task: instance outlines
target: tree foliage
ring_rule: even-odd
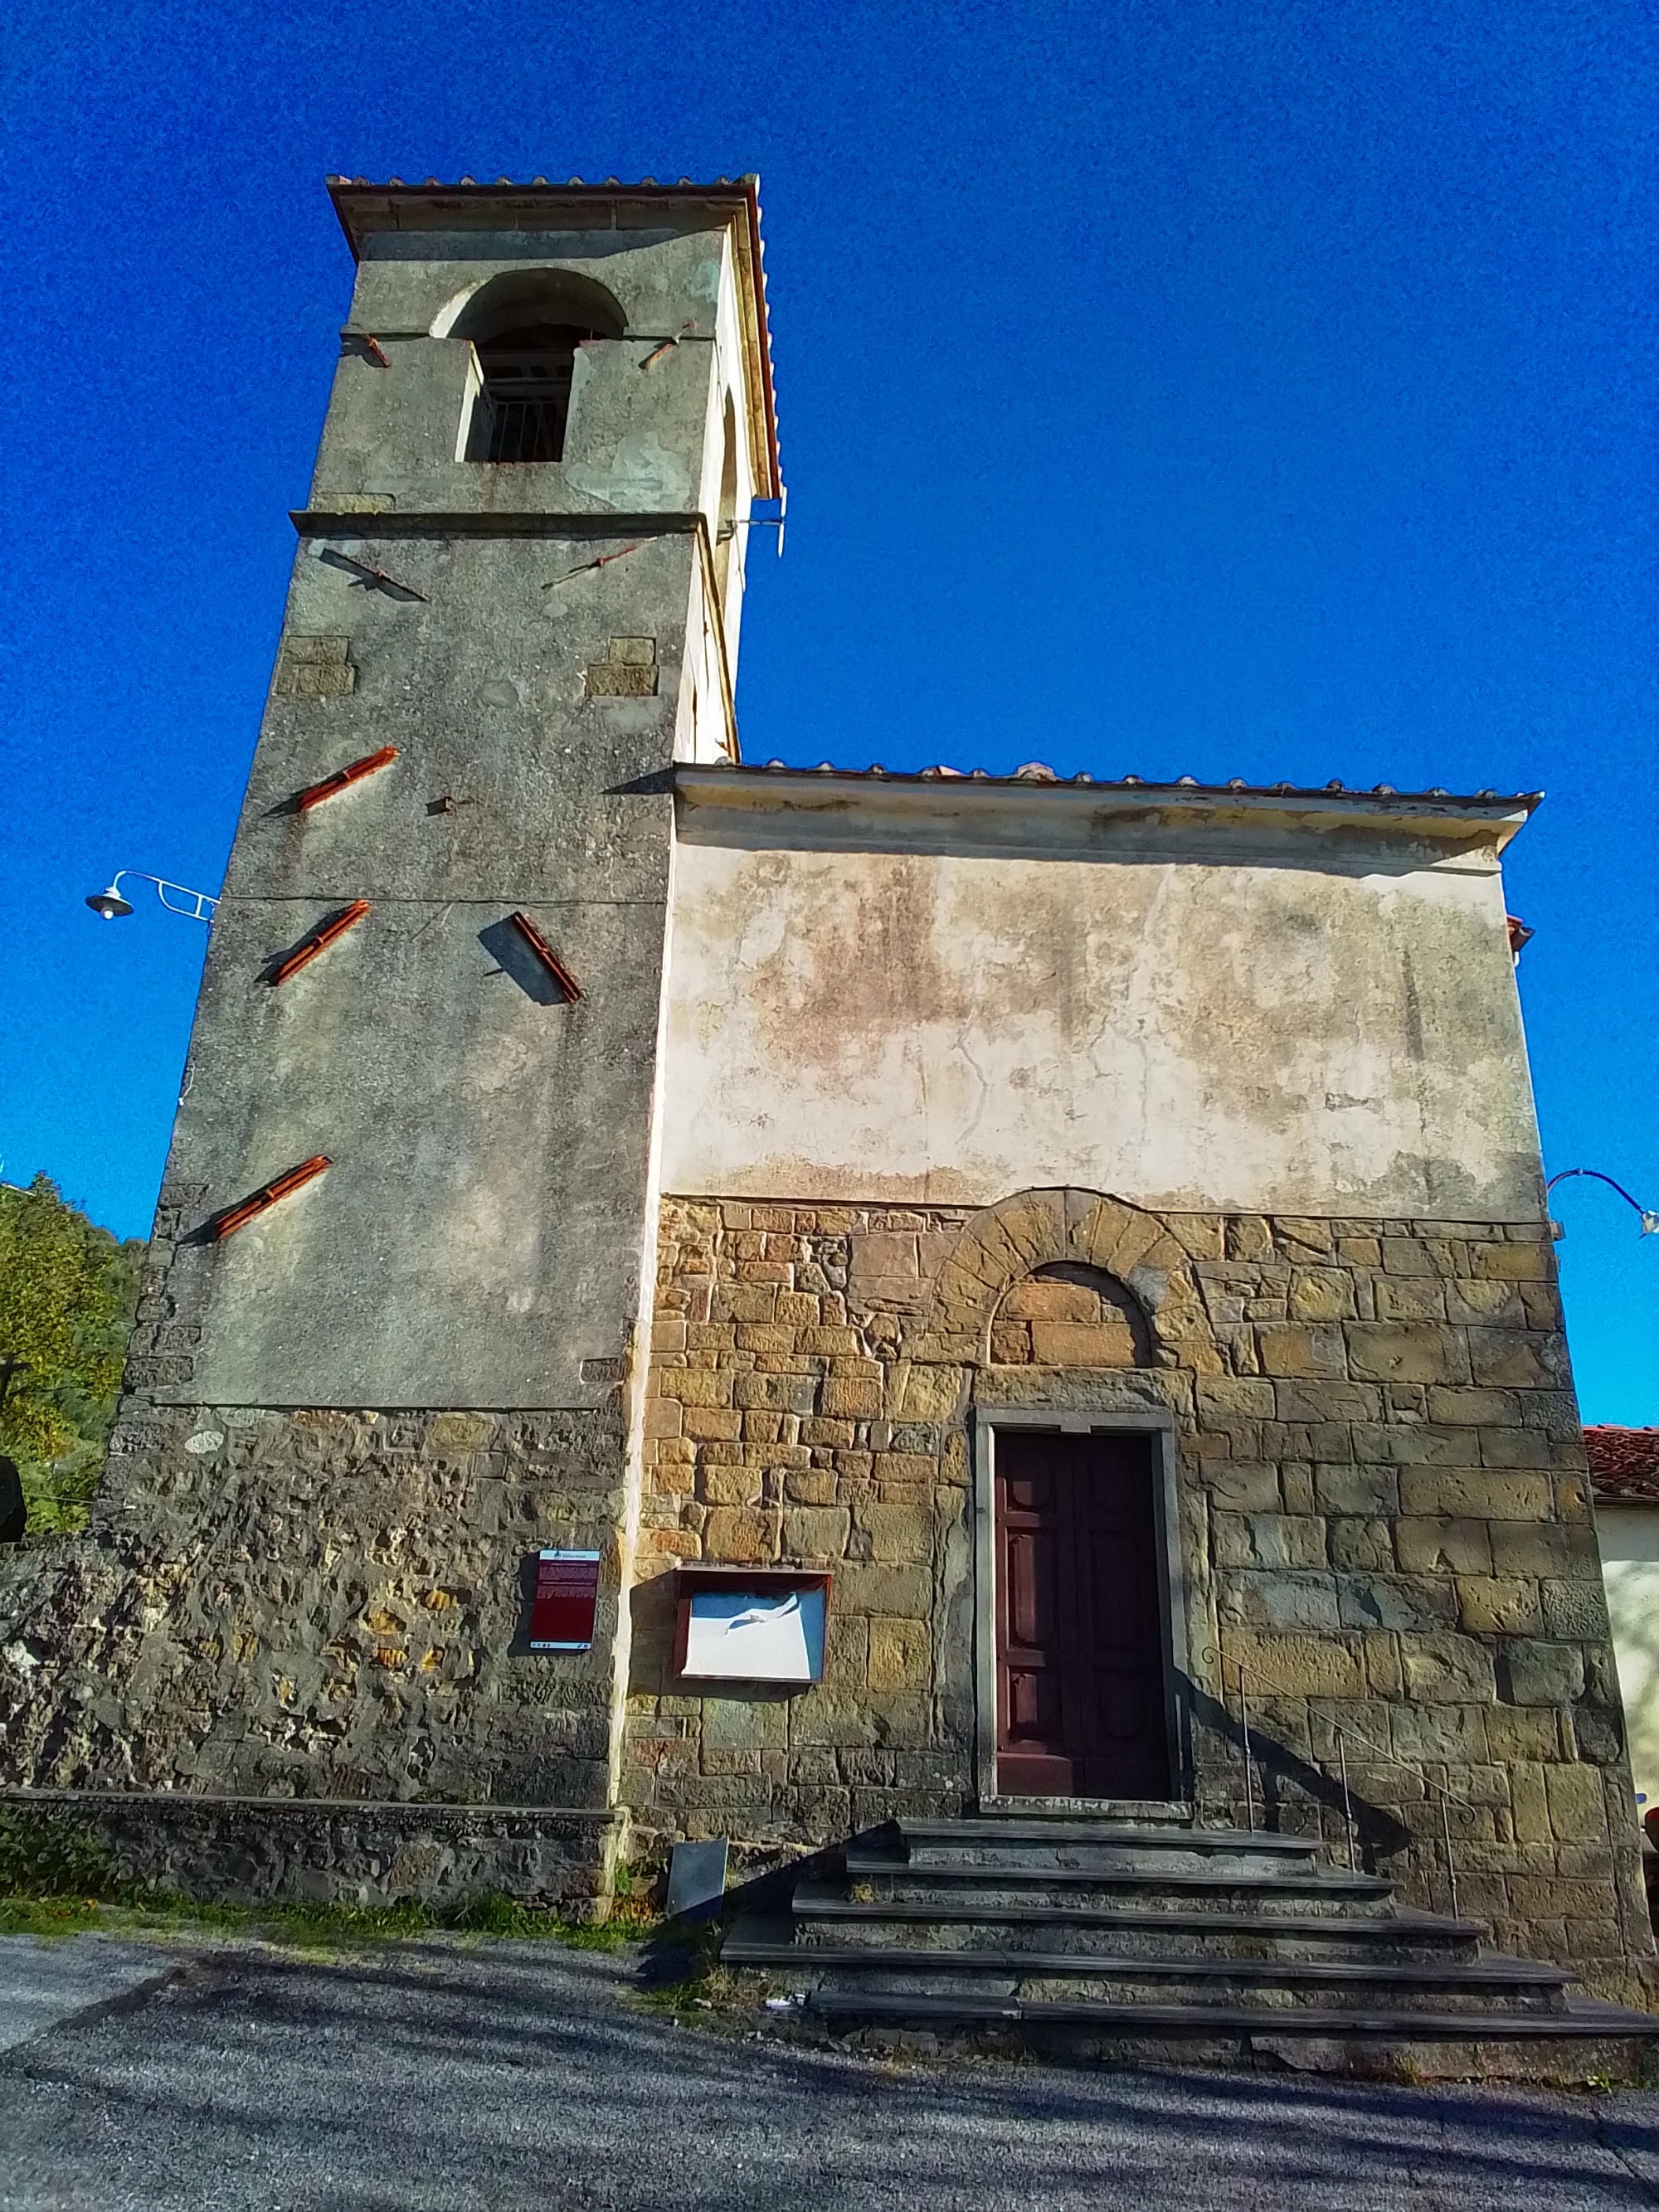
[[[84,1516],[84,1498],[95,1486],[97,1461],[113,1413],[125,1350],[136,1309],[142,1243],[122,1243],[66,1201],[44,1173],[26,1188],[0,1188],[0,1375],[15,1361],[0,1412],[0,1451],[17,1459],[30,1501],[30,1528],[73,1525]],[[58,1510],[54,1475],[67,1480],[79,1510]]]

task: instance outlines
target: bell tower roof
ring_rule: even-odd
[[[377,234],[615,230],[724,228],[730,236],[750,400],[748,428],[755,483],[763,497],[781,498],[783,492],[763,258],[757,175],[700,184],[682,179],[671,185],[647,179],[630,185],[612,178],[593,185],[575,178],[561,185],[539,178],[520,185],[507,179],[484,185],[467,177],[448,185],[433,179],[414,185],[394,177],[379,185],[363,178],[329,177],[328,190],[355,258],[362,259],[366,240]]]

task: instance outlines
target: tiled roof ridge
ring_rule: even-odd
[[[587,191],[743,191],[758,179],[751,172],[735,178],[724,176],[703,182],[684,176],[669,182],[649,177],[627,180],[612,176],[601,179],[587,179],[575,176],[562,180],[540,175],[523,180],[503,177],[492,180],[480,180],[469,175],[449,182],[434,177],[410,181],[395,176],[381,179],[330,173],[325,183],[359,190],[521,191],[542,190],[556,191],[574,189]]]
[[[1474,806],[1522,806],[1532,811],[1546,796],[1541,791],[1507,794],[1488,788],[1472,793],[1454,793],[1443,787],[1403,792],[1389,784],[1352,789],[1335,779],[1319,787],[1284,782],[1255,786],[1240,778],[1207,785],[1189,775],[1171,779],[1145,778],[1131,774],[1118,778],[1097,777],[1085,770],[1066,778],[1043,763],[1030,761],[1008,775],[997,775],[979,768],[966,771],[941,763],[915,770],[890,770],[878,763],[859,770],[823,761],[811,768],[792,766],[778,758],[763,763],[717,763],[749,775],[781,773],[903,781],[957,780],[976,782],[1070,784],[1109,790],[1133,789],[1152,792],[1188,792],[1206,796],[1372,799]]]

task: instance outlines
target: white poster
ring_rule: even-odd
[[[811,1682],[822,1674],[826,1592],[818,1587],[768,1595],[751,1591],[702,1591],[691,1595],[684,1673],[687,1675],[760,1680]]]

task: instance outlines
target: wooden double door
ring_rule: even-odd
[[[1173,1795],[1168,1722],[1164,1619],[1152,1439],[1133,1433],[1081,1435],[1000,1428],[994,1443],[996,1725],[996,1787],[999,1796],[1167,1799]]]

